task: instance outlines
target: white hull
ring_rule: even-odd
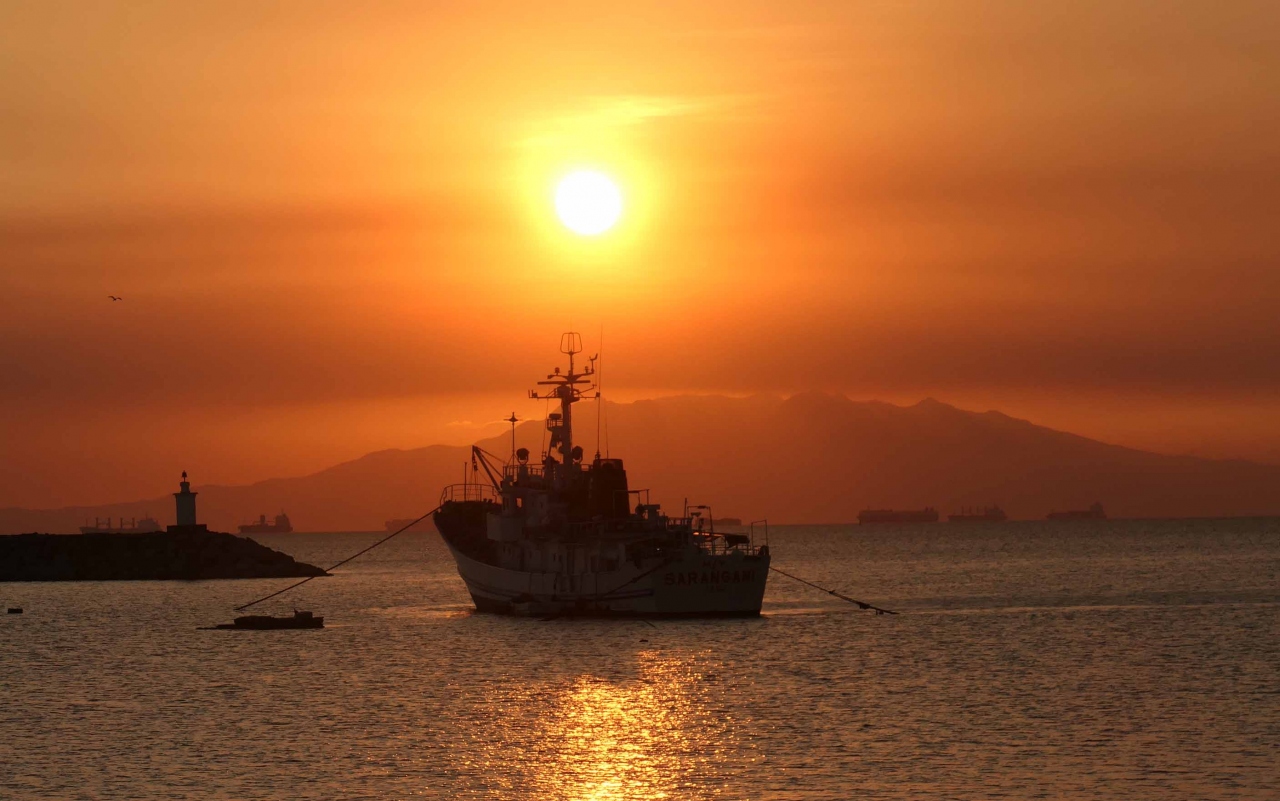
[[[518,571],[493,566],[469,558],[450,546],[460,574],[478,610],[519,615],[550,616],[562,615],[655,617],[748,616],[760,613],[770,560],[767,552],[754,557],[739,552],[711,555],[691,549],[682,558],[643,560],[639,566],[629,562],[617,570],[574,574]]]

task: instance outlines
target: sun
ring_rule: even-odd
[[[616,183],[606,174],[593,170],[577,170],[566,175],[557,185],[554,202],[557,215],[563,224],[574,233],[584,236],[596,236],[604,233],[613,227],[621,217],[623,203],[622,194]]]

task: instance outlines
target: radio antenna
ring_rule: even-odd
[[[598,345],[598,353],[594,360],[595,364],[595,370],[597,410],[597,442],[595,455],[595,459],[598,461],[600,457],[601,425],[603,401],[602,390],[602,374],[599,360],[602,353],[603,333],[603,324],[601,324]]]
[[[515,463],[516,453],[516,425],[519,421],[514,411],[513,410],[510,417],[504,421],[511,423],[511,439],[512,443],[511,450],[511,463]]]

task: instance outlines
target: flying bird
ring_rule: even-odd
[[[109,295],[109,297],[113,302],[122,300],[122,298],[114,295]]]

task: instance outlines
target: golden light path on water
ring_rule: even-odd
[[[720,748],[715,744],[729,731],[725,722],[712,720],[708,711],[692,703],[687,688],[698,679],[692,664],[641,653],[640,680],[621,684],[583,676],[561,699],[547,726],[546,737],[558,746],[559,758],[539,774],[539,788],[552,797],[590,801],[621,798],[656,799],[675,797],[680,793],[680,776],[698,772],[698,763],[716,760]]]
[[[497,797],[544,798],[561,801],[652,800],[659,798],[707,797],[710,787],[717,796],[750,761],[751,745],[740,742],[736,721],[723,698],[726,688],[709,666],[710,655],[700,651],[674,656],[647,649],[631,651],[625,647],[605,674],[594,672],[547,674],[543,681],[496,687],[483,695],[483,708],[460,733],[468,744],[459,751],[467,754],[466,772],[500,778],[485,789]]]

